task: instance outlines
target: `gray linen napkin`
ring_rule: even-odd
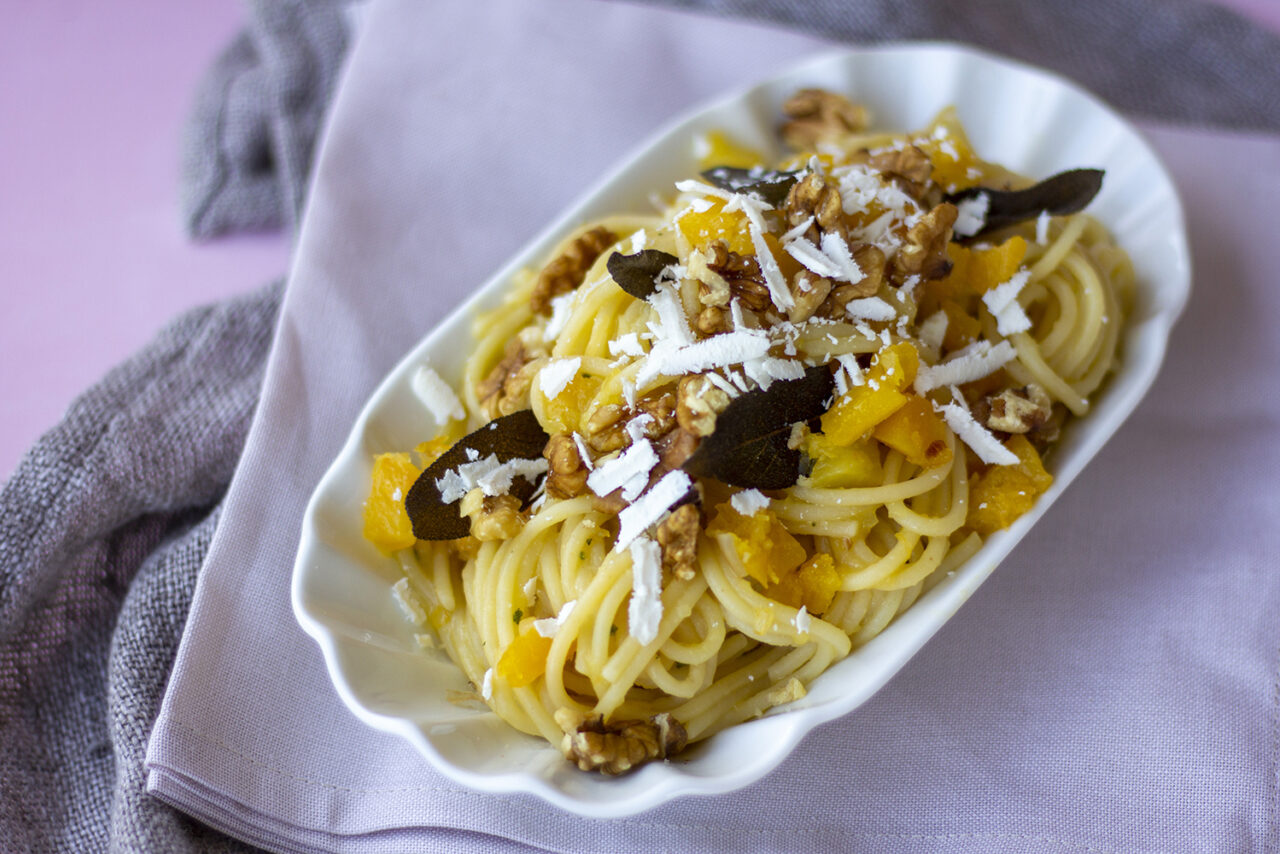
[[[187,613],[196,577],[256,402],[281,291],[275,284],[255,293],[186,315],[73,403],[63,421],[36,444],[0,491],[0,735],[10,747],[0,758],[0,850],[244,851],[250,848],[200,826],[144,794],[143,754]],[[1063,71],[1129,111],[1158,118],[1280,130],[1280,40],[1225,11],[1191,0],[1094,0],[1054,6],[999,0],[963,10],[943,0],[849,4],[832,0],[669,0],[669,4],[728,15],[758,18],[849,41],[919,38],[963,39]],[[249,26],[212,69],[198,97],[186,155],[184,208],[190,230],[197,235],[294,222],[303,201],[313,142],[346,45],[339,3],[252,2]]]

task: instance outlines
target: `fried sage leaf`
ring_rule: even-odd
[[[945,200],[957,205],[980,195],[986,195],[988,202],[984,226],[975,233],[964,238],[968,241],[991,232],[1034,218],[1047,211],[1050,215],[1059,216],[1075,213],[1085,208],[1100,190],[1105,170],[1095,169],[1074,169],[1059,173],[1023,190],[1006,191],[975,187],[945,196]]]
[[[646,249],[632,255],[625,255],[614,251],[607,261],[607,269],[614,281],[627,293],[641,300],[646,299],[657,291],[658,281],[663,271],[668,267],[679,263],[679,259],[672,254],[655,249]]]
[[[791,188],[796,182],[800,173],[796,172],[742,168],[719,166],[702,172],[701,176],[711,184],[726,191],[750,194],[754,193],[770,205],[778,207],[784,203]]]
[[[717,418],[715,431],[703,440],[682,467],[690,475],[713,478],[734,486],[762,489],[782,489],[794,485],[799,477],[802,458],[801,450],[788,448],[788,443],[794,423],[810,421],[826,411],[833,393],[834,380],[826,365],[809,368],[801,379],[774,382],[767,390],[752,391],[735,398]]]
[[[405,506],[416,538],[424,540],[447,540],[467,536],[470,532],[470,521],[459,513],[460,500],[445,503],[437,483],[446,473],[474,460],[483,460],[493,453],[502,464],[513,459],[540,459],[549,437],[530,410],[522,410],[496,419],[458,441],[420,474],[405,498]],[[537,485],[518,475],[512,482],[509,492],[523,503],[529,502]]]

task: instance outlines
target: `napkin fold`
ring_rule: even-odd
[[[890,686],[856,714],[818,730],[778,772],[734,797],[691,800],[621,822],[580,821],[527,798],[496,798],[458,789],[398,741],[364,728],[336,700],[317,652],[288,613],[288,578],[302,505],[379,376],[427,327],[635,142],[681,107],[753,80],[822,45],[784,32],[631,6],[577,1],[416,4],[391,0],[376,4],[336,105],[283,314],[278,287],[187,316],[79,400],[0,489],[0,730],[12,748],[0,757],[0,847],[16,850],[249,850],[182,814],[277,851],[628,849],[778,850],[796,847],[868,850],[1227,850],[1276,848],[1278,754],[1275,554],[1276,404],[1268,398],[1280,305],[1268,286],[1278,259],[1261,200],[1275,195],[1280,143],[1274,138],[1152,128],[1188,199],[1199,285],[1165,370],[1144,407],[968,606]],[[1184,3],[1107,3],[1105,26],[1088,14],[1060,23],[1047,5],[996,4],[994,12],[942,16],[943,3],[681,3],[846,38],[961,37],[1056,66],[1139,113],[1280,129],[1275,40],[1221,10]],[[315,117],[329,87],[276,82],[256,88],[231,83],[213,107],[241,101],[239,129],[207,123],[196,133],[232,170],[189,191],[206,206],[197,232],[287,222],[303,196],[314,118],[271,132],[290,108]],[[324,56],[271,66],[308,80],[335,79],[342,39],[322,39]],[[216,71],[259,72],[272,57],[262,40],[242,43]],[[215,510],[242,446],[277,322],[263,402],[220,517]],[[421,247],[404,267],[369,251]],[[184,622],[187,627],[155,730],[151,728]]]

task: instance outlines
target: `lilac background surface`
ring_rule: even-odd
[[[0,480],[8,476],[26,447],[59,419],[71,398],[136,349],[179,311],[253,288],[286,271],[290,242],[285,235],[242,236],[199,245],[182,232],[177,203],[180,134],[198,79],[243,20],[243,7],[229,0],[199,0],[178,4],[156,0],[50,0],[34,3],[0,0],[5,26],[0,29]],[[1277,0],[1218,0],[1279,32],[1280,4]]]

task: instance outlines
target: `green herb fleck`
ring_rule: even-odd
[[[524,615],[522,609],[516,609],[513,614],[513,622],[518,624],[521,620]]]
[[[611,625],[610,634],[611,636],[617,633],[618,628],[615,623],[615,625]]]

